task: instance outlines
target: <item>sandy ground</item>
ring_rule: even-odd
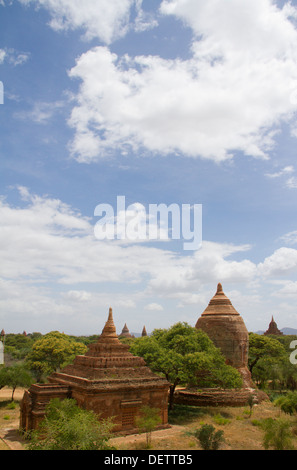
[[[19,411],[17,406],[17,409],[10,412],[10,417],[9,421],[1,421],[0,430],[0,440],[2,443],[3,450],[24,450],[24,442],[21,436],[18,431],[19,427]],[[11,400],[12,393],[12,389],[6,388],[0,389],[0,401]],[[23,397],[24,389],[16,389],[14,395],[14,400],[19,401]]]

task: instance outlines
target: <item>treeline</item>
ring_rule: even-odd
[[[212,347],[212,343],[207,336],[186,324],[179,323],[166,330],[155,330],[149,337],[122,340],[129,343],[132,353],[144,357],[148,365],[152,370],[165,376],[171,384],[171,394],[173,395],[175,386],[194,382],[201,386],[239,387],[238,378],[229,367],[225,367],[223,357],[217,349]],[[30,382],[44,382],[51,373],[60,369],[73,362],[76,355],[85,354],[90,343],[97,341],[99,335],[87,336],[73,336],[55,331],[44,335],[40,333],[22,334],[7,334],[5,338],[5,365],[0,367],[0,387],[9,386],[14,390],[15,386],[27,387]],[[289,361],[292,352],[291,343],[297,340],[297,336],[267,336],[250,333],[249,338],[249,367],[253,380],[259,388],[272,392],[282,392],[292,390],[297,390],[297,365]]]
[[[12,400],[16,387],[29,387],[31,383],[38,382],[38,383],[45,382],[47,377],[52,373],[64,367],[73,361],[75,357],[80,354],[84,354],[87,350],[88,344],[97,340],[98,336],[84,337],[77,337],[64,334],[57,331],[54,331],[44,335],[40,333],[24,334],[8,334],[5,338],[5,346],[4,350],[5,364],[0,367],[0,389],[6,386],[12,388]]]

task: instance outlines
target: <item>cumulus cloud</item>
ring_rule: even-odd
[[[285,247],[281,247],[274,252],[271,256],[266,257],[264,261],[258,265],[258,270],[260,275],[264,277],[279,277],[291,274],[297,270],[297,250],[292,248]]]
[[[83,2],[80,0],[18,0],[24,4],[34,4],[46,8],[51,14],[50,26],[57,31],[80,29],[85,32],[84,38],[87,40],[98,38],[108,44],[127,33],[129,23],[130,9],[135,0],[84,0]]]
[[[243,299],[250,298],[259,309],[259,293],[265,282],[277,281],[297,273],[297,249],[281,247],[258,264],[249,259],[250,246],[204,241],[201,249],[190,254],[170,251],[170,244],[159,248],[135,243],[123,244],[119,241],[96,240],[93,221],[60,200],[32,194],[26,187],[19,187],[20,200],[18,205],[8,203],[4,197],[0,198],[0,258],[0,307],[2,312],[8,312],[12,319],[24,317],[32,322],[40,316],[49,322],[55,319],[60,326],[67,324],[67,319],[76,317],[80,323],[83,315],[85,325],[94,321],[99,309],[101,313],[100,321],[104,322],[108,306],[114,306],[118,312],[126,311],[131,324],[136,319],[129,311],[142,306],[144,312],[150,312],[151,316],[163,310],[162,319],[155,320],[154,324],[164,323],[164,328],[169,322],[179,321],[180,316],[167,318],[170,310],[165,305],[168,301],[180,309],[194,308],[203,311],[212,295],[218,282],[233,287],[231,291],[239,305],[245,305]],[[295,284],[287,287],[288,291],[295,293]],[[240,297],[241,287],[245,296]],[[128,320],[121,315],[122,322]],[[190,321],[187,315],[185,321]]]
[[[38,305],[44,305],[43,311],[47,312],[51,309],[60,313],[63,305],[67,306],[65,312],[71,311],[74,303],[85,303],[94,309],[96,304],[115,302],[119,305],[133,308],[142,299],[150,310],[154,311],[160,303],[154,299],[167,298],[182,300],[189,299],[189,294],[195,294],[202,287],[210,283],[215,285],[219,280],[246,281],[253,278],[255,274],[255,266],[247,260],[237,261],[232,260],[232,255],[247,251],[248,246],[237,246],[206,242],[201,250],[190,256],[151,246],[136,244],[121,245],[114,241],[98,241],[94,235],[94,226],[90,220],[68,205],[57,199],[31,194],[27,188],[19,186],[20,201],[17,206],[9,204],[5,198],[0,198],[0,253],[1,259],[0,276],[3,295],[1,300],[9,302],[10,311],[23,311],[38,310]],[[129,291],[134,290],[132,295],[123,294],[120,287],[118,293],[109,294],[101,287],[98,292],[87,290],[86,286],[103,286],[107,283],[116,286],[129,286]],[[66,292],[60,297],[52,293],[57,289]],[[16,291],[13,295],[13,285]]]
[[[295,11],[293,7],[280,9],[270,0],[255,0],[248,2],[241,0],[218,3],[216,0],[163,1],[160,12],[164,15],[171,15],[183,21],[192,31],[191,57],[187,59],[168,59],[155,56],[120,57],[114,54],[106,47],[95,47],[81,56],[70,72],[70,76],[79,80],[81,85],[69,123],[76,132],[70,149],[78,161],[86,162],[97,159],[119,150],[125,152],[129,149],[135,152],[146,151],[161,154],[177,153],[190,157],[201,157],[219,161],[231,158],[236,150],[259,158],[266,158],[274,143],[274,138],[282,120],[288,121],[296,110],[297,103],[293,96],[296,90],[297,56],[296,48],[297,30],[290,18]]]

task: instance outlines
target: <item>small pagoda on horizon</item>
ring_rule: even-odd
[[[125,324],[120,335],[118,336],[120,339],[123,338],[135,338],[135,336],[131,334],[128,328],[126,322]]]
[[[275,323],[274,319],[272,315],[272,319],[267,330],[264,333],[265,336],[270,335],[274,335],[278,336],[283,335],[283,332],[280,331],[277,326],[276,321]]]

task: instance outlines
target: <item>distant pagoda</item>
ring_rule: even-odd
[[[142,332],[142,337],[148,336],[147,335],[147,333],[146,328],[144,325]]]
[[[267,330],[264,334],[265,336],[270,335],[275,335],[279,336],[284,334],[279,330],[275,321],[274,320],[273,316],[272,315],[272,319]]]
[[[119,338],[134,338],[134,335],[131,334],[128,328],[126,322],[125,324],[120,335],[119,334]]]

